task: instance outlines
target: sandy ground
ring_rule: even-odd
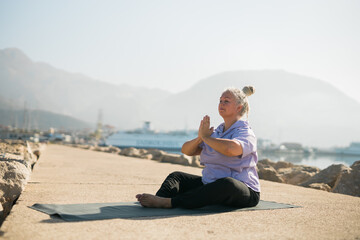
[[[32,177],[11,213],[0,228],[0,239],[159,239],[338,239],[360,239],[360,198],[283,184],[266,181],[261,181],[262,187],[261,199],[302,206],[302,208],[237,212],[208,215],[145,218],[139,219],[118,219],[69,223],[62,220],[50,217],[46,214],[27,208],[36,203],[68,204],[74,203],[115,202],[135,201],[135,194],[145,192],[154,193],[168,174],[174,171],[182,171],[201,175],[201,169],[141,159],[126,157],[112,154],[79,149],[57,145],[49,145],[34,169]]]

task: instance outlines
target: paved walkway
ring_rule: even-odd
[[[71,223],[52,218],[45,214],[28,208],[35,203],[50,203],[57,204],[134,201],[137,193],[147,192],[154,193],[164,179],[170,172],[178,170],[201,175],[201,169],[157,162],[150,160],[131,158],[112,154],[79,149],[57,145],[49,145],[47,149],[35,167],[30,181],[9,216],[3,224],[0,230],[0,238],[5,239],[155,239],[360,239],[360,198],[266,181],[261,181],[262,187],[261,199],[286,203],[303,206],[301,208],[273,210],[251,211],[206,215],[135,219],[118,219]]]

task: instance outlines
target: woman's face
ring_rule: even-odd
[[[234,96],[231,92],[227,91],[221,95],[220,100],[218,107],[219,114],[224,118],[233,117],[237,116],[241,109],[241,105],[238,105]]]

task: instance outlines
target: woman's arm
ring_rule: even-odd
[[[215,138],[210,137],[213,131],[213,128],[210,128],[210,120],[209,116],[205,116],[201,122],[199,129],[199,133],[198,134],[200,139],[202,140],[213,149],[218,152],[226,156],[237,156],[242,155],[243,151],[243,149],[240,143],[234,140],[227,139]]]
[[[189,156],[199,155],[203,149],[198,146],[202,143],[202,142],[201,138],[197,137],[197,138],[191,140],[184,143],[182,147],[181,152]]]
[[[243,151],[242,147],[240,143],[234,140],[227,139],[213,138],[209,136],[207,136],[202,138],[204,142],[216,151],[226,156],[230,156],[228,157],[234,156],[238,156],[242,155]]]

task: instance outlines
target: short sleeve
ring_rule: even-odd
[[[248,131],[244,130],[240,130],[235,133],[232,139],[233,140],[235,140],[241,144],[243,151],[243,155],[242,153],[241,157],[244,157],[256,151],[257,145],[257,141],[255,135],[252,134]]]

